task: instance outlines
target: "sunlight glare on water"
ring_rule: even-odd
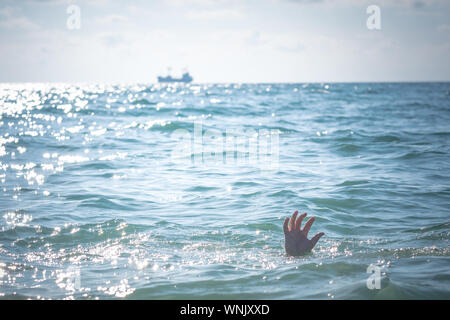
[[[99,298],[170,299],[188,298],[279,299],[450,298],[449,244],[450,170],[449,160],[450,87],[449,83],[358,83],[350,84],[278,84],[134,85],[0,84],[0,295],[4,298],[19,297],[37,299],[95,299]],[[278,166],[269,170],[247,163],[230,164],[218,161],[192,163],[196,159],[204,159],[188,141],[183,145],[176,133],[187,131],[193,138],[196,124],[201,122],[204,141],[218,141],[204,133],[252,132],[251,137],[259,140],[276,135],[279,140]],[[297,258],[287,257],[284,252],[282,221],[296,209],[317,216],[311,234],[322,231],[326,233],[310,255]],[[381,289],[369,290],[367,267],[372,264],[382,269]],[[187,145],[187,152],[176,158],[172,151]],[[246,155],[238,148],[235,157]]]

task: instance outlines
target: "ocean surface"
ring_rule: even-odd
[[[0,298],[63,299],[450,299],[450,83],[299,83],[295,84],[198,84],[182,85],[132,84],[128,85],[0,84]],[[296,210],[317,217],[309,236],[321,231],[326,233],[311,253],[302,257],[286,257],[284,250],[283,220]]]

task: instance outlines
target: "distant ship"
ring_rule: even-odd
[[[184,72],[181,78],[175,78],[169,75],[165,77],[161,76],[158,76],[158,82],[163,83],[189,83],[193,81],[193,79],[189,72]]]

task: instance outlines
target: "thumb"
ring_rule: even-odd
[[[319,240],[325,233],[321,232],[317,233],[310,241],[311,241],[312,248],[314,247]]]

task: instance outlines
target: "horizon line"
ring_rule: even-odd
[[[448,80],[397,80],[365,81],[300,81],[296,82],[288,81],[279,81],[273,82],[263,81],[257,82],[253,81],[245,82],[201,82],[179,83],[168,83],[137,81],[84,81],[34,81],[0,81],[0,85],[11,84],[66,84],[70,85],[85,84],[105,84],[109,85],[126,84],[132,84],[155,85],[159,84],[162,85],[195,85],[218,84],[321,84],[325,83],[336,84],[369,83],[380,83],[378,84],[398,83],[450,83],[450,79]]]

